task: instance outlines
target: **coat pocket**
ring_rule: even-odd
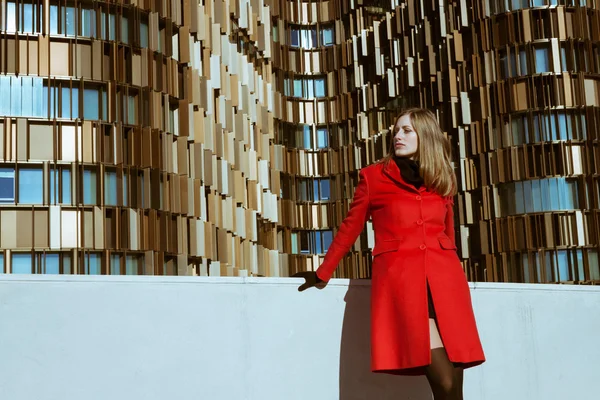
[[[440,245],[442,249],[454,250],[457,249],[457,248],[455,244],[449,237],[445,236],[439,236],[438,238]]]
[[[398,239],[391,239],[378,242],[373,250],[372,255],[374,257],[384,253],[396,251],[398,250],[403,239],[402,238]]]

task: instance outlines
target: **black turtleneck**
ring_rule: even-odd
[[[401,176],[405,182],[414,186],[418,189],[423,185],[424,181],[420,174],[419,169],[419,164],[415,161],[408,158],[398,157],[394,157],[393,159],[400,170]]]

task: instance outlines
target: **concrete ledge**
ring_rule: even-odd
[[[418,400],[431,399],[425,379],[371,374],[369,368],[369,303],[370,281],[332,280],[324,290],[312,289],[299,294],[296,289],[304,281],[296,278],[264,278],[2,275],[0,281],[0,394],[9,400],[202,399],[269,399]],[[475,311],[488,362],[465,373],[465,400],[597,399],[591,383],[595,382],[600,358],[596,337],[600,329],[600,287],[587,286],[471,283]]]

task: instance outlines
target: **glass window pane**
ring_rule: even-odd
[[[549,50],[546,46],[541,48],[536,48],[535,51],[536,73],[550,72],[549,54]]]
[[[525,50],[520,50],[519,53],[520,73],[521,76],[527,75],[527,69],[528,71],[527,64],[527,58],[525,52]]]
[[[575,180],[565,180],[564,201],[564,208],[571,210],[580,208],[579,205],[578,186],[578,182]]]
[[[129,30],[128,17],[126,16],[122,16],[121,23],[121,41],[124,43],[128,44],[129,42]]]
[[[315,97],[315,87],[314,79],[310,78],[308,78],[304,80],[304,96],[309,99],[311,99]]]
[[[50,5],[50,34],[59,34],[58,25],[58,6],[56,5]]]
[[[21,115],[27,117],[33,116],[33,77],[22,77],[21,98],[22,103],[21,110]]]
[[[332,242],[333,238],[333,234],[331,230],[326,230],[328,231],[322,231],[323,241],[323,251],[324,253],[327,252]]]
[[[326,96],[325,83],[325,79],[323,78],[318,78],[314,80],[315,84],[315,96],[318,97],[324,97]]]
[[[80,23],[81,23],[81,32],[82,36],[91,37],[96,37],[96,14],[94,9],[82,9],[82,15]]]
[[[116,171],[105,171],[104,193],[105,195],[105,205],[109,205],[114,206],[118,205],[117,202],[117,178]]]
[[[11,97],[12,99],[11,90],[11,77],[6,75],[0,75],[0,92],[4,94],[3,96],[0,96],[0,115],[11,115]]]
[[[320,149],[328,147],[328,130],[325,128],[320,128],[318,129],[317,130],[317,147]]]
[[[294,85],[293,96],[296,97],[303,97],[303,90],[302,85],[303,87],[303,83],[302,79],[294,79]]]
[[[119,275],[121,274],[120,269],[120,256],[117,254],[112,254],[111,257],[111,275]]]
[[[66,35],[73,36],[76,34],[76,26],[75,19],[76,11],[74,7],[66,7],[65,18],[66,23],[65,30],[61,33],[65,33]]]
[[[559,200],[558,186],[558,182],[556,178],[551,178],[549,179],[548,180],[548,187],[549,187],[548,191],[549,195],[548,195],[550,202],[550,210],[559,210],[560,205]]]
[[[6,14],[7,12],[6,21],[6,31],[12,33],[16,32],[17,30],[16,21],[17,23],[16,12],[16,5],[14,2],[10,2],[6,4]]]
[[[21,109],[22,103],[21,99],[22,89],[22,78],[14,76],[11,79],[11,112],[12,116],[21,116]]]
[[[533,212],[542,212],[543,210],[542,206],[541,185],[540,180],[535,180],[531,181],[531,193],[533,200]]]
[[[32,274],[32,257],[30,253],[12,253],[12,260],[11,269],[13,274]]]
[[[6,273],[5,269],[4,260],[4,253],[2,252],[0,252],[0,274],[2,274]]]
[[[525,208],[525,212],[528,213],[534,212],[534,205],[532,190],[532,182],[530,181],[526,181],[524,182],[523,183],[523,191]]]
[[[84,91],[84,119],[89,120],[99,120],[99,94],[98,89],[92,88],[86,88]]]
[[[140,47],[145,48],[149,47],[148,46],[148,25],[145,21],[140,24]]]
[[[91,170],[84,170],[83,193],[83,198],[84,196],[83,203],[86,205],[95,205],[97,200],[97,194],[96,189],[97,185],[96,176],[96,172]]]
[[[569,266],[567,254],[567,251],[563,250],[559,250],[557,253],[557,263],[558,277],[558,281],[566,281],[571,280],[569,274]]]
[[[60,265],[59,254],[46,254],[45,257],[45,268],[44,273],[47,274],[59,274],[60,272]]]
[[[127,207],[129,204],[129,199],[128,176],[125,172],[123,175],[123,206]]]
[[[330,180],[328,179],[321,180],[320,200],[321,200],[325,201],[330,200]]]
[[[524,193],[523,182],[515,182],[514,185],[515,194],[514,195],[516,210],[515,209],[516,214],[523,214],[525,211],[524,197]]]
[[[15,199],[15,183],[14,178],[15,176],[14,169],[10,168],[0,168],[0,203],[14,203]]]
[[[18,181],[19,187],[19,197],[18,199],[20,204],[43,204],[43,172],[41,168],[21,168],[19,171]]]
[[[300,33],[298,29],[294,28],[292,28],[291,31],[291,46],[294,47],[299,47],[300,45]]]
[[[61,117],[64,118],[71,118],[71,91],[69,87],[63,87],[61,91],[61,101],[62,99],[61,106]]]
[[[594,249],[590,249],[587,251],[588,261],[589,271],[590,275],[589,280],[600,280],[600,259],[598,255],[598,251]]]
[[[126,257],[126,275],[137,275],[140,273],[138,272],[139,258],[136,256],[131,256],[131,255]]]
[[[101,275],[101,259],[100,255],[96,254],[89,254],[84,257],[84,262],[85,274],[92,275]]]
[[[71,204],[71,171],[65,167],[62,171],[62,176],[61,189],[62,198],[60,199],[61,203],[66,204]]]
[[[312,130],[310,126],[306,124],[303,128],[303,147],[306,149],[311,149],[312,147]]]
[[[322,254],[326,252],[323,249],[322,235],[322,231],[317,231],[319,232],[311,232],[312,240],[314,244],[312,253],[317,254]]]
[[[334,32],[333,27],[326,27],[321,30],[321,45],[324,46],[329,46],[334,44]]]
[[[116,18],[115,14],[109,14],[108,18],[109,34],[109,40],[115,41],[116,37]]]
[[[565,112],[559,112],[557,116],[558,120],[558,135],[557,135],[559,140],[566,140],[570,139],[569,131],[567,129],[567,116]]]

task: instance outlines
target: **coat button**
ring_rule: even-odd
[[[419,248],[422,250],[425,250],[426,249],[426,245],[425,244],[421,244]]]
[[[420,219],[416,221],[417,225],[423,225],[423,220]]]
[[[416,200],[421,200],[422,199],[420,195],[417,195],[416,198]]]

